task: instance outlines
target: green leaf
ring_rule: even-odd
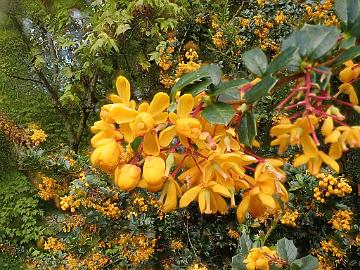
[[[341,44],[341,48],[344,49],[349,49],[354,46],[355,46],[356,42],[356,37],[351,37],[344,39]]]
[[[135,151],[137,151],[138,148],[142,141],[142,138],[140,137],[136,137],[138,138],[135,138],[133,142],[130,144],[132,149]]]
[[[253,246],[253,242],[251,240],[249,235],[245,233],[243,233],[240,238],[239,243],[240,249],[240,253],[244,254],[242,255],[247,255]]]
[[[207,90],[210,85],[212,84],[212,80],[209,78],[204,78],[203,80],[195,84],[184,88],[182,92],[185,93],[189,93],[195,96],[200,93]]]
[[[343,22],[342,26],[344,26],[343,29],[344,32],[348,32],[357,37],[360,36],[360,0],[336,0],[334,8],[336,13],[339,19]]]
[[[299,54],[303,59],[307,59],[316,60],[328,53],[336,44],[341,31],[334,26],[310,25],[306,24],[301,28],[301,30],[293,32],[282,44],[282,51],[290,47],[294,47],[299,48]]]
[[[347,61],[352,59],[360,55],[360,46],[356,46],[347,50],[342,53],[337,57],[335,62],[333,65],[333,66],[337,66],[342,64]]]
[[[232,257],[232,270],[245,270],[247,269],[246,266],[243,261],[244,261],[245,257],[243,254],[238,254]]]
[[[247,103],[252,103],[256,101],[258,99],[268,94],[268,93],[275,85],[278,80],[270,76],[268,76],[264,78],[258,83],[254,86],[247,92],[245,94],[245,99]]]
[[[117,28],[116,29],[116,35],[120,35],[131,29],[131,26],[128,24],[119,24]]]
[[[244,144],[249,147],[251,146],[254,139],[257,134],[257,129],[255,116],[253,112],[249,111],[242,116],[237,132],[239,137],[240,142]]]
[[[266,74],[271,74],[275,73],[284,68],[292,61],[294,56],[298,53],[298,49],[294,47],[288,47],[277,56],[269,65],[267,69]]]
[[[235,114],[235,112],[233,108],[229,105],[225,103],[217,102],[215,103],[211,103],[202,111],[202,115],[208,122],[212,124],[216,124],[227,125],[231,120]]]
[[[170,94],[172,98],[176,92],[190,85],[203,82],[204,78],[210,78],[211,80],[211,84],[216,85],[218,85],[220,81],[221,77],[221,70],[219,66],[214,64],[211,64],[200,68],[199,70],[183,75],[179,80],[173,87]]]
[[[288,240],[287,238],[283,238],[279,240],[278,240],[276,245],[277,249],[277,254],[278,252],[279,257],[285,260],[290,263],[294,261],[296,259],[297,255],[297,249],[294,244],[292,240]]]
[[[239,80],[234,80],[230,81],[222,82],[216,87],[214,89],[210,95],[214,97],[217,97],[219,101],[225,102],[230,100],[232,101],[236,100],[240,100],[240,94],[239,89],[246,84],[250,82],[249,81],[245,79],[237,79]]]
[[[317,259],[314,257],[310,255],[303,257],[292,262],[290,266],[290,269],[293,270],[313,270],[317,269],[318,265],[319,264]]]
[[[255,48],[251,50],[246,52],[242,55],[242,59],[245,65],[248,69],[248,70],[257,75],[260,76],[264,75],[266,71],[268,65],[268,61],[266,56],[263,51],[259,48]]]

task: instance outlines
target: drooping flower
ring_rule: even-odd
[[[164,184],[159,200],[163,203],[163,208],[165,212],[169,212],[175,210],[177,207],[178,201],[178,197],[180,197],[182,193],[181,189],[178,183],[170,176],[166,181]]]
[[[143,167],[143,178],[144,180],[148,185],[153,187],[156,186],[162,185],[164,181],[165,169],[165,161],[160,157],[153,156],[149,156],[145,158],[145,161]]]
[[[138,166],[130,164],[125,164],[125,165],[117,167],[115,171],[115,175],[114,180],[115,178],[115,184],[123,191],[130,191],[134,189],[138,186],[141,176],[141,170]]]

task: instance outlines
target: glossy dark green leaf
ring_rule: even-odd
[[[341,32],[334,26],[310,25],[305,24],[305,26],[298,31],[293,32],[282,44],[282,51],[290,47],[294,47],[299,48],[299,52],[300,56],[304,59],[316,60],[323,56],[331,50],[336,44]]]
[[[258,83],[249,90],[245,95],[245,99],[247,103],[252,103],[259,99],[260,98],[268,94],[268,93],[274,86],[278,80],[270,76],[268,76],[264,78]]]
[[[267,69],[266,74],[271,74],[275,73],[284,68],[294,59],[294,56],[296,56],[298,49],[294,47],[288,47],[283,51],[272,61],[270,63]]]
[[[313,270],[317,269],[318,265],[319,265],[318,260],[314,257],[310,255],[303,257],[294,261],[290,264],[290,270]]]
[[[262,50],[258,48],[256,48],[246,52],[242,55],[242,59],[246,67],[253,73],[259,76],[262,76],[266,71],[268,65],[268,61],[266,56]]]
[[[241,79],[237,80],[234,80],[230,81],[222,82],[216,87],[214,89],[211,94],[211,96],[218,98],[218,100],[223,102],[230,101],[239,100],[240,98],[240,94],[239,89],[246,84],[250,82],[249,81],[245,79]]]
[[[293,262],[296,259],[297,255],[297,249],[294,244],[293,241],[286,238],[281,238],[283,239],[278,240],[276,245],[277,251],[278,256],[283,259],[289,263]]]
[[[234,117],[235,113],[234,109],[229,105],[225,103],[219,102],[215,102],[217,103],[212,103],[207,106],[202,112],[202,116],[210,123],[213,124],[218,124],[227,125],[231,120]]]
[[[245,264],[243,263],[245,262],[243,262],[246,257],[242,254],[238,254],[232,257],[232,268],[230,269],[235,270],[245,270],[247,269]]]
[[[239,125],[237,130],[240,142],[244,144],[250,148],[254,139],[257,134],[256,118],[253,112],[247,111],[242,117]]]
[[[336,0],[334,8],[338,17],[342,22],[343,30],[344,32],[348,32],[357,37],[359,37],[360,35],[360,0]]]
[[[204,91],[208,90],[208,88],[212,83],[212,79],[210,78],[204,78],[204,79],[192,85],[188,86],[184,88],[183,88],[182,92],[185,93],[189,93],[195,96],[200,93]]]
[[[183,75],[173,87],[170,93],[171,97],[173,97],[176,92],[185,88],[187,88],[191,85],[198,84],[202,84],[200,88],[207,84],[208,81],[204,79],[208,79],[212,80],[210,84],[218,85],[221,79],[221,74],[222,76],[221,70],[219,66],[215,64],[209,64],[211,65],[204,66],[199,69],[199,70]]]
[[[333,66],[337,66],[342,64],[347,61],[359,56],[360,54],[360,46],[355,46],[341,53],[337,58]]]
[[[345,49],[349,49],[354,46],[355,46],[356,42],[356,37],[352,37],[354,36],[350,37],[346,39],[343,40],[341,44],[341,48]]]

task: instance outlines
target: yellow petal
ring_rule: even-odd
[[[149,156],[145,158],[145,161],[143,167],[143,178],[147,183],[150,186],[157,186],[164,182],[163,178],[165,174],[165,162],[162,158],[154,156]]]
[[[97,133],[101,131],[110,131],[115,130],[115,128],[113,124],[110,124],[104,121],[105,120],[99,120],[101,121],[96,121],[92,127],[91,126],[91,130],[93,133]]]
[[[211,200],[215,202],[212,204],[216,204],[216,206],[217,212],[218,212],[223,215],[227,213],[228,211],[227,203],[226,202],[223,197],[216,193],[213,193],[211,197]]]
[[[270,131],[270,135],[273,137],[273,136],[277,136],[281,135],[290,131],[294,126],[293,124],[282,124],[272,127]]]
[[[176,127],[172,125],[172,126],[167,127],[167,128],[160,132],[159,136],[159,140],[160,146],[165,147],[166,147],[169,145],[176,135]]]
[[[128,80],[124,77],[119,75],[116,81],[116,86],[119,97],[124,101],[121,102],[128,104],[128,103],[130,100],[130,94],[131,96],[130,89],[130,84]]]
[[[329,116],[324,120],[321,130],[321,132],[323,136],[327,136],[331,134],[332,130],[334,129],[334,125],[333,118]]]
[[[166,121],[168,117],[168,113],[167,112],[163,112],[157,115],[158,116],[153,117],[154,121],[154,124],[158,124],[166,122]]]
[[[157,135],[158,134],[154,131],[150,131],[152,132],[147,132],[144,137],[144,141],[143,145],[144,153],[147,155],[151,155],[155,156],[159,155],[160,151],[160,147],[159,142]]]
[[[141,169],[135,165],[129,164],[125,164],[125,165],[121,167],[119,166],[116,168],[115,173],[115,182],[118,187],[123,191],[130,191],[134,189],[138,186],[140,180],[141,174]]]
[[[310,157],[316,157],[318,154],[318,150],[316,146],[314,141],[311,136],[307,134],[302,136],[301,135],[300,142],[302,147],[305,155],[309,156]]]
[[[98,133],[91,139],[91,143],[92,147],[96,148],[97,147],[105,144],[110,143],[115,141],[114,134],[116,134],[112,131],[102,131]]]
[[[248,194],[244,194],[243,198],[238,207],[236,213],[237,219],[239,223],[243,223],[245,219],[246,215],[246,214],[248,211],[250,203],[250,199],[251,199],[249,195]]]
[[[228,189],[222,185],[220,184],[216,184],[212,186],[211,185],[211,189],[215,192],[221,194],[223,196],[230,198],[231,196],[231,195]]]
[[[294,167],[298,167],[304,164],[305,164],[309,161],[310,157],[309,156],[302,154],[304,155],[299,155],[299,156],[295,158],[293,163]]]
[[[281,159],[268,158],[264,160],[269,163],[273,166],[276,167],[280,167],[284,165],[284,161]]]
[[[258,197],[263,205],[267,208],[274,210],[276,208],[276,204],[274,198],[272,196],[262,193],[260,193],[259,192]]]
[[[178,105],[177,108],[177,115],[181,118],[185,118],[189,117],[194,105],[194,99],[192,95],[190,94],[183,94],[179,99]]]
[[[138,185],[138,187],[146,189],[151,192],[157,192],[161,190],[163,186],[163,182],[158,185],[154,186],[152,186],[148,185],[146,181],[143,179],[141,179]]]
[[[176,122],[179,118],[177,114],[172,112],[170,113],[169,114],[169,118],[172,124],[175,124]]]
[[[120,125],[120,131],[123,135],[125,140],[130,143],[135,139],[135,137],[130,127],[130,124],[128,123],[124,123]]]
[[[354,65],[353,61],[351,60],[349,60],[343,63],[346,67],[353,67]]]
[[[336,129],[337,130],[332,131],[330,135],[326,137],[324,141],[326,145],[327,144],[330,143],[334,143],[338,141],[341,135],[340,131]]]
[[[317,175],[319,173],[322,163],[322,159],[319,157],[313,157],[315,158],[311,158],[307,164],[309,170],[312,175]]]
[[[323,152],[321,151],[319,151],[319,154],[324,163],[326,163],[328,165],[338,173],[339,173],[340,168],[338,163],[332,158]]]
[[[179,203],[179,207],[183,208],[184,207],[188,206],[192,201],[194,201],[201,189],[201,187],[199,186],[195,186],[184,193],[181,198]]]
[[[342,147],[341,142],[337,141],[339,142],[332,143],[330,146],[329,151],[329,156],[332,158],[336,160],[340,158],[341,158],[342,154]]]
[[[170,99],[168,95],[167,94],[163,92],[158,92],[153,98],[147,111],[149,113],[154,117],[155,116],[159,114],[168,107],[170,103]]]
[[[167,212],[175,210],[177,207],[177,192],[176,187],[174,182],[170,181],[168,185],[168,188],[164,205],[163,205],[165,213],[166,212]]]
[[[121,104],[114,104],[111,108],[109,113],[112,118],[119,124],[126,123],[133,121],[138,114],[139,113],[135,110],[129,108]]]
[[[339,88],[339,90],[343,92],[345,94],[349,95],[350,102],[355,105],[358,105],[359,103],[358,99],[357,94],[354,87],[349,83],[343,83]]]
[[[204,213],[206,208],[205,190],[200,190],[200,192],[198,194],[198,201],[199,209],[201,213]]]
[[[143,102],[139,105],[138,110],[140,112],[147,112],[148,108],[149,108],[149,104],[147,102]]]

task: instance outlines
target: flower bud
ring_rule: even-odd
[[[163,159],[159,157],[151,156],[145,157],[145,161],[143,167],[143,178],[148,185],[151,186],[156,186],[161,184],[164,180],[163,178],[165,174],[165,163]]]
[[[129,164],[125,164],[125,165],[121,167],[119,166],[116,168],[115,173],[115,184],[123,191],[130,191],[136,188],[139,183],[141,175],[141,169],[135,165]]]

